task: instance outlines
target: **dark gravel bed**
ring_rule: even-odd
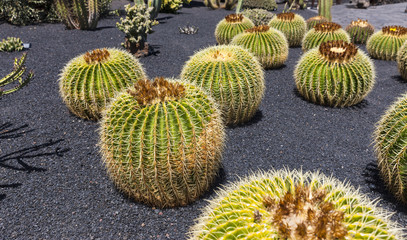
[[[131,201],[118,192],[106,174],[99,152],[98,141],[98,123],[79,119],[70,113],[59,96],[58,75],[66,63],[75,56],[90,50],[103,47],[119,47],[124,38],[124,34],[114,27],[120,17],[110,17],[100,21],[96,31],[65,30],[63,24],[44,24],[32,26],[18,27],[5,24],[0,24],[0,38],[11,36],[20,37],[23,41],[32,43],[32,48],[28,52],[27,67],[35,71],[35,79],[23,89],[0,99],[0,239],[183,239],[200,211],[215,194],[213,190],[191,205],[173,209],[156,209]],[[407,209],[387,193],[378,175],[372,139],[375,123],[395,99],[407,90],[407,84],[401,80],[395,62],[374,60],[377,75],[375,87],[363,102],[354,107],[335,109],[316,105],[306,102],[296,93],[292,72],[301,54],[301,48],[291,48],[288,61],[282,69],[266,71],[266,93],[259,111],[253,120],[245,125],[227,129],[227,141],[220,178],[213,189],[259,169],[264,170],[286,168],[319,171],[350,183],[371,198],[380,200],[379,206],[396,213],[391,218],[407,228]],[[140,59],[149,76],[178,77],[184,63],[195,51],[216,44],[213,33],[217,22],[231,12],[223,10],[210,10],[197,1],[190,6],[183,8],[178,15],[159,14],[160,24],[154,27],[155,32],[148,37],[149,42],[154,48],[157,54]],[[13,59],[22,53],[0,53],[0,75],[4,76],[11,70]],[[195,35],[179,34],[178,27],[188,23],[198,26],[200,31]],[[297,12],[307,18],[315,14],[307,10]],[[390,25],[392,16],[387,16]]]

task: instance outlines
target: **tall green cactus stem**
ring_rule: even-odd
[[[143,68],[136,58],[127,52],[120,50],[119,49],[97,49],[79,56],[71,60],[62,71],[59,82],[60,93],[65,103],[72,113],[82,118],[87,119],[96,120],[101,117],[101,113],[115,93],[129,87],[137,81],[146,77]]]
[[[349,33],[352,43],[360,44],[364,44],[366,43],[368,38],[374,33],[374,28],[367,20],[363,20],[359,19],[357,21],[353,21],[346,27],[346,31]]]
[[[24,53],[20,59],[16,58],[15,59],[14,63],[14,67],[11,73],[1,79],[0,80],[0,97],[3,95],[9,94],[18,90],[28,84],[33,77],[34,75],[32,71],[30,71],[24,78],[24,74],[26,70],[25,64],[26,58],[27,53]],[[19,84],[15,86],[7,89],[2,88],[16,82]]]
[[[96,29],[99,17],[99,13],[98,0],[56,0],[57,8],[59,15],[63,21],[67,29],[71,29],[92,30]]]
[[[193,83],[205,89],[217,102],[220,106],[223,117],[227,125],[236,125],[246,122],[252,118],[257,111],[265,90],[264,75],[261,65],[255,57],[247,50],[240,46],[228,45],[221,45],[203,49],[191,57],[186,63],[182,70],[181,77],[185,81]]]
[[[3,51],[9,52],[18,51],[22,51],[23,49],[23,43],[20,38],[11,37],[7,37],[7,39],[3,39],[1,43],[0,41],[0,52]]]
[[[349,35],[346,31],[341,28],[341,25],[331,22],[323,23],[318,24],[312,29],[307,32],[304,37],[302,41],[302,50],[305,52],[313,48],[318,47],[321,43],[329,41],[338,40],[342,40],[346,42],[350,42],[351,40]]]
[[[399,229],[399,225],[390,219],[391,214],[378,207],[376,202],[369,200],[367,196],[361,193],[349,184],[319,173],[292,171],[284,169],[254,174],[228,186],[218,192],[217,196],[210,202],[191,229],[189,236],[191,240],[242,239],[281,239],[304,240],[351,239],[381,239],[394,240],[403,239],[403,235]]]
[[[306,23],[303,17],[297,14],[290,12],[287,13],[282,13],[278,14],[272,18],[268,25],[271,27],[281,31],[286,37],[288,41],[290,47],[296,47],[301,46],[301,41],[306,31]]]
[[[248,29],[254,26],[253,22],[248,18],[243,16],[242,14],[229,14],[222,20],[217,24],[215,31],[215,35],[216,41],[220,44],[229,44],[233,37],[247,29]]]
[[[321,16],[325,17],[329,22],[332,21],[331,8],[333,4],[333,0],[318,0],[318,15]]]
[[[400,72],[402,78],[407,81],[407,41],[405,41],[405,43],[400,48],[398,52],[397,59],[396,59],[398,64],[398,68]]]
[[[148,4],[150,17],[150,20],[154,20],[158,15],[158,13],[161,7],[161,2],[163,1],[159,0],[148,0]]]
[[[288,55],[288,43],[283,33],[266,25],[262,25],[245,30],[244,32],[237,35],[233,38],[231,44],[241,46],[247,49],[254,54],[265,69],[276,68],[282,66],[287,59]]]
[[[274,15],[274,14],[266,10],[257,8],[255,9],[245,9],[242,13],[243,15],[251,20],[255,26],[266,25],[267,25]]]
[[[374,65],[370,58],[353,44],[342,41],[328,41],[320,45],[319,48],[315,48],[305,53],[299,61],[294,72],[294,76],[297,88],[300,94],[306,99],[311,102],[332,107],[344,107],[353,105],[358,103],[373,89],[375,74]]]
[[[384,60],[396,60],[397,56],[397,53],[399,49],[407,39],[407,28],[400,26],[384,26],[382,30],[375,33],[367,40],[366,48],[371,57],[374,58]]]
[[[326,17],[320,16],[314,16],[316,17],[312,17],[306,20],[307,25],[307,29],[310,30],[315,27],[316,24],[328,22],[328,19],[324,18]]]
[[[135,200],[156,207],[170,207],[183,206],[195,200],[209,188],[215,177],[221,164],[221,153],[223,149],[224,135],[224,130],[220,113],[213,100],[196,86],[179,81],[158,78],[151,82],[147,80],[140,80],[132,87],[118,95],[104,113],[101,124],[100,142],[102,155],[109,174],[119,189]]]

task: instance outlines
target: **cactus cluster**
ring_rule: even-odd
[[[231,9],[235,8],[238,2],[237,0],[224,0],[224,1],[223,5],[220,0],[204,0],[204,5],[213,9],[216,9],[223,8],[227,10],[231,10]]]
[[[261,25],[245,30],[244,32],[237,35],[233,38],[231,44],[241,46],[247,49],[256,56],[259,61],[265,69],[276,68],[282,66],[287,59],[288,55],[288,43],[283,33],[266,25]]]
[[[22,51],[23,49],[23,43],[20,38],[11,37],[7,37],[7,39],[3,39],[1,43],[0,41],[0,52],[3,51],[9,52],[18,51]]]
[[[32,71],[30,71],[24,78],[24,74],[26,70],[25,64],[26,58],[27,53],[24,53],[20,59],[16,58],[15,58],[13,70],[12,69],[11,73],[0,79],[0,97],[3,95],[9,94],[18,90],[28,84],[33,77],[34,75]],[[10,84],[16,83],[17,81],[18,83],[17,85],[13,87],[9,87]],[[8,89],[3,89],[3,87],[5,87]]]
[[[269,26],[278,30],[282,32],[286,37],[288,41],[290,47],[297,47],[301,45],[301,42],[306,31],[306,23],[303,17],[297,14],[290,12],[286,13],[282,13],[275,15],[269,23]]]
[[[374,33],[374,27],[366,20],[358,19],[357,21],[353,21],[346,27],[346,31],[349,33],[352,43],[360,44],[364,44],[366,43],[368,38]]]
[[[373,64],[369,57],[353,44],[342,41],[328,41],[320,45],[319,48],[315,48],[307,52],[302,56],[297,65],[294,74],[296,85],[299,92],[304,98],[311,102],[332,107],[344,107],[353,105],[359,103],[371,90],[374,84],[375,73]]]
[[[350,38],[348,33],[344,30],[341,27],[341,25],[331,22],[326,22],[328,23],[324,23],[316,24],[314,28],[308,31],[305,35],[302,41],[302,49],[304,52],[316,47],[318,47],[321,43],[334,40],[342,40],[348,42],[350,42]]]
[[[160,11],[163,12],[174,13],[176,12],[182,7],[183,3],[189,4],[191,0],[162,0],[161,4],[161,8]]]
[[[249,8],[249,9],[256,8],[265,9],[263,10],[272,11],[277,10],[278,6],[277,5],[276,0],[242,0],[242,6],[244,9]]]
[[[402,78],[407,81],[407,41],[405,41],[403,45],[400,48],[397,55],[397,60],[398,68]]]
[[[379,31],[370,36],[367,41],[366,48],[371,57],[374,58],[384,60],[396,60],[398,50],[407,39],[407,28],[400,26],[385,26]]]
[[[328,22],[328,19],[324,18],[326,17],[320,16],[314,16],[316,17],[312,17],[306,20],[307,25],[307,29],[310,30],[316,26],[314,25],[320,24],[318,23],[323,23]]]
[[[215,33],[216,41],[220,44],[229,44],[233,37],[247,29],[248,29],[254,26],[253,22],[248,18],[241,14],[229,14],[217,24],[215,31]]]
[[[209,188],[219,170],[224,139],[224,130],[220,113],[214,102],[209,96],[194,85],[179,81],[161,78],[156,78],[153,82],[149,80],[140,80],[127,90],[120,93],[106,110],[101,123],[100,142],[102,155],[109,175],[119,189],[135,200],[159,208],[183,206],[195,200]]]
[[[242,13],[243,15],[251,20],[255,26],[266,25],[267,25],[274,15],[274,14],[266,10],[258,8],[254,8],[256,9],[245,9]]]

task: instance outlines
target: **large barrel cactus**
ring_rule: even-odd
[[[328,41],[313,49],[304,54],[299,61],[294,72],[294,76],[297,88],[300,94],[306,99],[311,102],[332,107],[344,107],[353,105],[358,103],[373,89],[375,75],[374,66],[370,58],[353,44],[342,41]]]
[[[375,33],[367,40],[366,48],[371,57],[374,58],[384,60],[396,60],[398,50],[407,39],[407,28],[400,26],[384,26],[382,30]]]
[[[270,239],[280,240],[284,239],[297,240],[374,239],[401,240],[403,237],[398,225],[390,220],[390,214],[379,208],[363,194],[348,184],[343,183],[336,179],[318,173],[281,170],[255,174],[248,177],[237,183],[232,183],[219,193],[204,210],[200,217],[192,228],[190,234],[190,240],[245,239]]]
[[[268,25],[271,27],[281,31],[286,37],[288,41],[290,47],[296,47],[300,46],[303,37],[306,31],[306,23],[303,17],[297,14],[290,12],[287,13],[281,13],[274,16],[271,20]]]
[[[119,49],[96,49],[81,55],[71,60],[62,71],[59,82],[61,96],[69,109],[73,113],[81,118],[95,120],[99,119],[103,110],[115,93],[127,88],[135,82],[146,77],[143,69],[137,58],[126,52]]]
[[[359,19],[356,21],[352,21],[346,28],[346,30],[349,34],[352,42],[358,44],[364,44],[366,43],[368,38],[374,33],[374,27],[366,20]]]
[[[255,55],[265,69],[274,68],[282,66],[287,59],[288,55],[288,43],[283,33],[266,25],[262,25],[245,30],[244,32],[237,35],[233,38],[231,44],[238,45],[243,47],[247,49]]]
[[[241,14],[229,14],[222,20],[218,23],[216,27],[215,32],[216,41],[220,44],[229,44],[233,37],[247,29],[248,29],[254,26],[253,22],[248,18]]]
[[[104,113],[101,123],[101,138],[100,142],[102,155],[109,175],[119,189],[135,200],[156,207],[168,207],[183,206],[195,200],[209,188],[215,177],[221,164],[221,155],[224,139],[224,129],[220,113],[213,100],[196,86],[178,81],[161,78],[156,78],[153,82],[146,80],[140,80],[127,90],[120,93],[112,102]]]
[[[316,47],[318,47],[321,43],[334,40],[342,40],[348,42],[350,42],[350,38],[348,33],[344,30],[341,27],[341,25],[331,22],[326,22],[328,23],[324,23],[316,24],[314,28],[308,31],[305,35],[302,41],[302,49],[304,52]]]
[[[221,45],[203,49],[191,57],[186,63],[182,70],[181,77],[185,81],[193,83],[205,89],[215,100],[220,105],[226,124],[231,125],[241,124],[251,119],[257,111],[265,90],[264,75],[261,65],[255,57],[247,50],[242,47],[233,45]]]
[[[402,78],[407,81],[407,41],[405,41],[403,45],[400,48],[398,52],[397,57],[398,68]]]
[[[312,17],[306,20],[307,25],[307,29],[309,30],[315,27],[315,25],[320,24],[318,23],[323,23],[328,22],[330,21],[326,18],[322,16],[314,16],[316,17]]]

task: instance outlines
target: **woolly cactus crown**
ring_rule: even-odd
[[[284,21],[290,21],[294,20],[295,14],[291,12],[287,12],[289,13],[280,13],[276,15],[278,17],[276,18]]]
[[[242,22],[244,17],[243,14],[230,14],[225,17],[226,22],[231,23],[240,23]]]
[[[358,48],[353,44],[342,41],[329,41],[325,43],[324,43],[319,46],[319,51],[322,56],[329,62],[334,63],[346,63],[350,61],[354,58],[358,51]]]
[[[400,36],[407,35],[407,28],[400,26],[386,26],[382,28],[382,32],[385,34],[393,36]]]

